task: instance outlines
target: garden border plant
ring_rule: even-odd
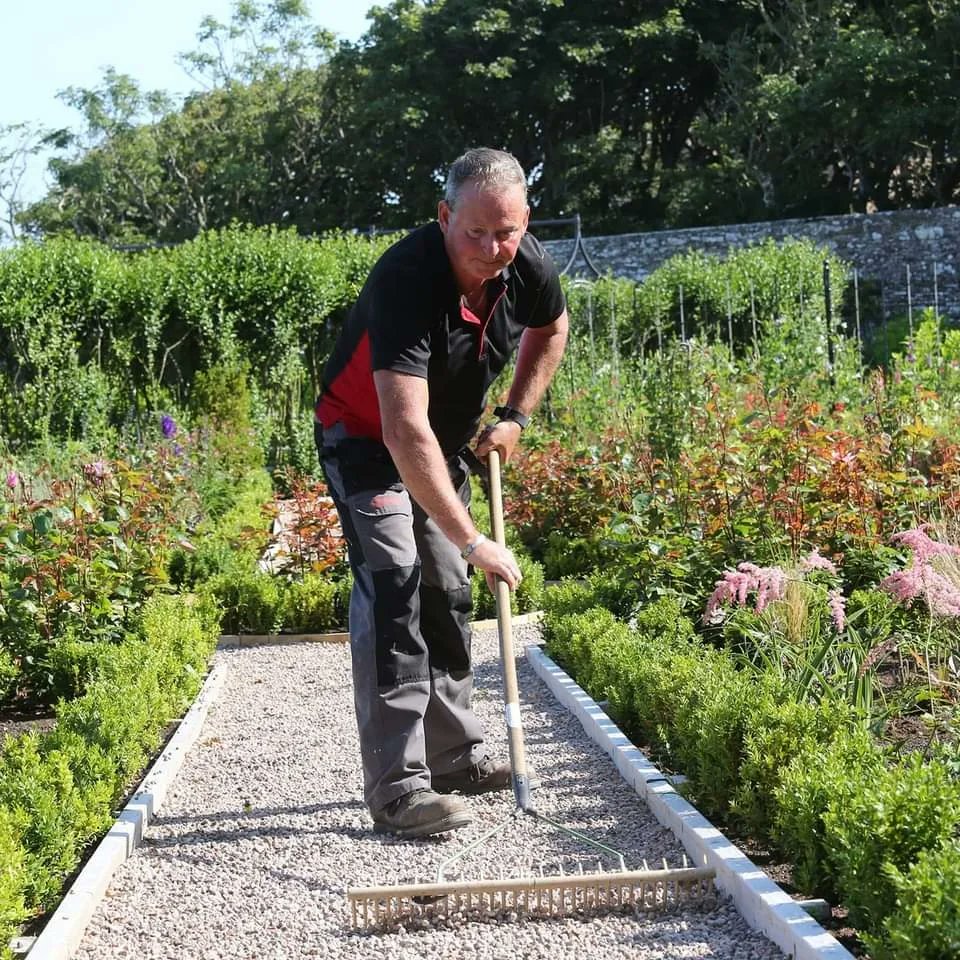
[[[545,592],[546,649],[594,699],[607,701],[612,717],[633,740],[659,761],[689,777],[684,789],[709,817],[749,826],[757,837],[789,855],[809,893],[840,897],[878,960],[937,960],[939,945],[960,938],[960,919],[955,911],[931,914],[937,903],[957,902],[959,866],[954,838],[960,822],[960,788],[948,764],[914,755],[892,760],[869,734],[862,710],[830,700],[812,704],[795,701],[790,685],[774,675],[739,667],[729,652],[705,644],[673,598],[664,598],[637,610],[629,626],[596,601],[617,578],[595,573],[586,584],[567,582]],[[947,888],[926,901],[932,862],[940,865]]]

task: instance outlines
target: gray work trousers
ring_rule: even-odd
[[[469,766],[483,756],[483,730],[471,707],[473,680],[470,653],[471,588],[468,567],[456,548],[408,494],[384,445],[373,440],[337,436],[337,428],[325,432],[318,426],[316,435],[321,464],[347,540],[354,583],[350,600],[349,625],[355,705],[363,769],[365,802],[373,813],[407,792],[431,786],[431,774],[443,774]],[[470,502],[469,472],[458,456],[448,463],[455,486],[465,506]]]

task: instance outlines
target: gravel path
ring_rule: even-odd
[[[470,923],[377,936],[350,931],[344,890],[349,886],[433,878],[437,865],[454,850],[509,815],[513,801],[509,792],[468,799],[477,816],[474,825],[441,838],[405,843],[373,833],[362,799],[347,647],[300,644],[219,651],[229,670],[224,690],[141,847],[119,870],[76,955],[79,960],[214,960],[220,958],[457,958],[717,958],[765,960],[784,956],[773,944],[751,930],[728,901],[664,915],[618,913],[586,919]],[[641,859],[680,865],[682,850],[613,767],[519,656],[518,668],[528,753],[543,783],[535,796],[542,811],[625,852],[628,867],[640,866]],[[565,839],[523,818],[483,854],[464,865],[462,873],[568,860],[573,851]],[[476,709],[485,722],[492,755],[505,758],[496,630],[475,630]],[[538,640],[537,626],[515,626],[516,647]]]

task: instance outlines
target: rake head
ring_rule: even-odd
[[[473,880],[459,880],[354,888],[347,890],[353,928],[362,931],[384,931],[419,921],[428,924],[453,917],[514,919],[521,917],[553,917],[604,912],[624,907],[647,911],[665,910],[679,904],[713,898],[713,868],[684,866],[676,868],[532,876]]]

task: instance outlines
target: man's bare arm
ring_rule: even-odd
[[[426,380],[415,376],[383,370],[373,372],[378,395],[384,441],[411,496],[460,550],[477,540],[479,533],[451,482],[443,453],[429,423],[428,414],[429,394]],[[470,562],[477,567],[502,578],[513,588],[520,580],[520,570],[511,553],[488,539],[470,554]]]
[[[565,309],[556,320],[544,327],[525,329],[521,337],[515,372],[509,394],[508,405],[527,415],[533,412],[550,383],[562,359],[568,335],[568,319]],[[519,439],[521,428],[511,421],[504,421],[484,431],[478,441],[477,454],[485,457],[492,448],[498,448],[504,462],[508,461]]]

